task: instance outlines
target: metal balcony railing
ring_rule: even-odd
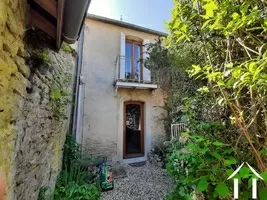
[[[186,124],[182,122],[174,124],[171,124],[171,140],[176,139],[174,138],[178,138],[179,139],[181,132],[183,132],[185,130],[186,126]]]
[[[137,59],[133,57],[130,57],[118,55],[116,61],[116,81],[136,82],[145,83],[152,83],[151,79],[151,75],[150,70],[145,67],[142,59]]]

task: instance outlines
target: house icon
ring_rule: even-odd
[[[247,162],[245,163],[243,163],[229,176],[227,180],[232,179],[240,170],[243,166],[245,164],[248,166],[255,176],[262,180],[265,180],[255,171],[257,170],[253,169]],[[252,181],[252,199],[257,199],[257,178],[253,178]],[[238,179],[236,178],[234,178],[234,199],[238,199],[238,188],[239,190],[238,183]]]

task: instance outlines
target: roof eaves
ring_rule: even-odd
[[[158,31],[151,29],[140,26],[125,22],[108,18],[92,14],[87,14],[87,18],[90,19],[107,23],[131,29],[143,32],[157,35],[163,37],[167,37],[168,34],[163,32]]]

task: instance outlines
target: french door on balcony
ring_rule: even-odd
[[[131,40],[126,40],[125,47],[125,78],[129,80],[137,81],[141,81],[143,79],[142,66],[141,62],[142,54],[142,42],[139,42]]]

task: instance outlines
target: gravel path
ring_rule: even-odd
[[[141,167],[133,167],[129,165],[125,164],[123,166],[128,176],[124,178],[119,179],[115,179],[115,186],[113,190],[107,191],[102,193],[101,200],[163,200],[166,195],[172,191],[173,183],[172,179],[170,178],[164,170],[154,165],[148,163]]]

